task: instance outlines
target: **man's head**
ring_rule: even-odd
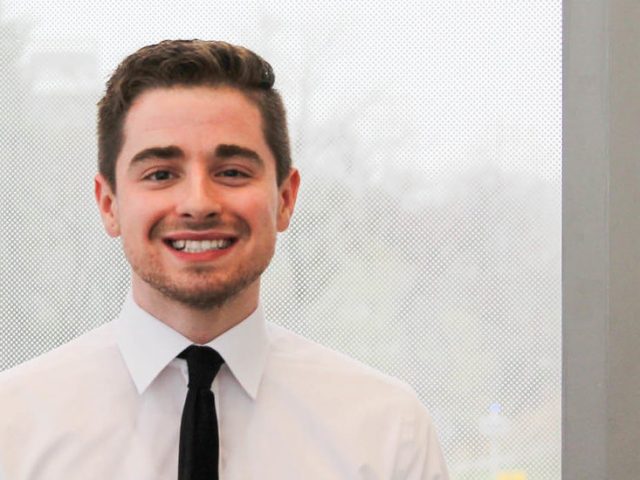
[[[231,87],[241,92],[259,108],[262,117],[264,137],[276,160],[277,181],[279,185],[291,169],[290,147],[285,110],[281,96],[273,87],[275,77],[270,64],[253,52],[245,48],[218,41],[186,40],[168,40],[144,47],[129,56],[120,64],[107,83],[106,93],[98,104],[98,145],[99,171],[116,191],[115,165],[123,143],[123,125],[131,105],[143,93],[152,89],[182,86],[194,86]]]
[[[158,55],[140,50],[124,61],[109,82],[108,91],[100,106],[100,171],[96,178],[96,198],[108,235],[121,237],[125,253],[133,271],[132,284],[134,295],[143,307],[168,305],[167,301],[202,310],[209,310],[235,300],[237,304],[249,305],[257,303],[260,276],[267,267],[274,252],[277,233],[288,227],[295,203],[299,179],[297,171],[290,164],[284,112],[280,98],[271,88],[274,76],[265,62],[251,52],[224,44],[201,42],[165,42],[147,48],[151,51],[162,50]]]

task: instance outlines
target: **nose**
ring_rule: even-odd
[[[177,206],[177,212],[179,216],[198,220],[202,220],[214,217],[220,214],[222,210],[220,199],[220,192],[212,178],[210,178],[209,172],[198,169],[198,170],[187,175],[186,181],[183,182],[183,192]]]

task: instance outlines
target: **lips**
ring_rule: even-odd
[[[164,243],[174,252],[183,254],[194,255],[210,253],[215,254],[216,252],[221,253],[233,245],[238,240],[236,236],[228,233],[216,231],[184,231],[180,232],[175,232],[163,238]]]
[[[168,240],[169,245],[176,250],[191,253],[198,253],[213,250],[221,250],[227,248],[232,244],[234,240],[230,238],[226,238],[222,239],[200,240],[186,239]]]

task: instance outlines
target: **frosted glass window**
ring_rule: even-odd
[[[411,383],[433,415],[453,479],[556,479],[560,477],[561,348],[560,257],[561,169],[561,1],[548,1],[390,1],[323,2],[299,1],[125,1],[0,0],[0,147],[0,223],[5,244],[0,253],[0,369],[8,368],[54,347],[115,317],[128,284],[128,268],[117,242],[103,233],[91,188],[96,165],[95,106],[108,75],[123,57],[141,46],[167,38],[221,39],[252,48],[271,62],[288,108],[294,157],[303,179],[299,202],[290,231],[281,236],[276,257],[265,278],[263,296],[268,318]]]

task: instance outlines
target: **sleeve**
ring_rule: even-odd
[[[448,480],[449,476],[439,441],[430,416],[416,397],[413,411],[406,416],[398,443],[398,448],[396,454],[396,466],[392,480]]]

